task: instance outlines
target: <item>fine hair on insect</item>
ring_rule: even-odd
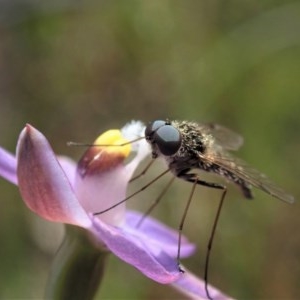
[[[132,141],[118,145],[87,145],[90,146],[117,146],[121,147],[145,138],[151,147],[152,155],[152,159],[142,172],[130,180],[132,181],[138,179],[146,173],[157,158],[165,160],[167,169],[129,196],[110,207],[100,212],[94,212],[94,215],[100,215],[127,201],[147,188],[166,174],[170,172],[174,175],[172,177],[156,199],[145,213],[138,225],[145,219],[158,204],[160,200],[167,191],[176,178],[182,179],[192,184],[191,190],[187,198],[185,206],[178,229],[178,243],[177,258],[178,268],[180,272],[184,272],[180,263],[180,253],[182,234],[186,217],[197,185],[201,185],[210,188],[220,190],[221,194],[219,203],[207,246],[204,274],[205,290],[208,299],[213,299],[209,293],[208,280],[209,265],[212,246],[217,226],[221,211],[227,191],[226,185],[202,180],[199,174],[194,171],[199,170],[215,174],[224,178],[238,186],[246,199],[253,199],[252,187],[257,188],[276,198],[290,204],[294,202],[294,197],[288,194],[271,181],[263,174],[249,166],[245,162],[229,153],[237,150],[243,145],[243,139],[240,135],[221,125],[210,123],[198,123],[187,121],[172,121],[168,120],[156,120],[149,123],[145,128],[144,137],[140,137]]]

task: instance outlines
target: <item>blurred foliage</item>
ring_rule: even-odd
[[[225,125],[244,135],[245,144],[239,155],[270,176],[298,198],[300,190],[297,180],[300,176],[299,150],[300,106],[300,2],[270,0],[218,1],[213,0],[191,1],[154,0],[150,1],[64,1],[2,0],[0,6],[0,145],[14,152],[17,136],[26,122],[33,124],[46,135],[56,151],[78,158],[83,149],[66,148],[66,141],[93,141],[97,134],[109,128],[118,128],[131,119],[151,120],[166,117],[199,121],[214,121]],[[300,275],[299,205],[288,206],[258,191],[253,202],[246,202],[233,186],[229,191],[221,217],[214,245],[210,273],[210,282],[233,297],[245,299],[298,299],[300,295],[298,279]],[[1,179],[0,246],[0,298],[42,298],[48,271],[56,248],[62,236],[61,227],[41,220],[26,209],[19,196],[16,188]],[[170,288],[153,283],[131,267],[112,257],[103,284],[99,292],[99,299],[168,299],[182,297]],[[197,254],[182,262],[200,276],[203,275],[205,249],[219,198],[219,192],[198,188],[184,228],[185,234],[199,245]],[[177,227],[190,188],[187,183],[178,181],[153,214],[172,226]],[[161,181],[129,204],[134,206],[150,204],[153,193],[159,193],[165,182]],[[155,169],[137,184],[142,184],[157,173]]]

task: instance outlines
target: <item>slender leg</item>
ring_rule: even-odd
[[[162,198],[165,194],[175,179],[177,177],[172,176],[172,177],[168,183],[156,199],[151,205],[148,209],[144,214],[143,216],[139,221],[136,226],[137,227],[139,227],[145,219],[153,210],[159,203]]]
[[[213,300],[209,293],[208,286],[208,276],[210,257],[213,242],[218,222],[220,215],[221,210],[227,191],[227,187],[223,185],[215,183],[207,182],[199,179],[197,174],[190,173],[190,174],[184,173],[177,176],[185,180],[194,183],[186,205],[180,224],[179,229],[178,251],[177,258],[179,269],[182,273],[182,269],[180,267],[180,255],[181,239],[184,222],[195,190],[196,184],[202,185],[211,188],[217,189],[221,189],[222,193],[220,201],[215,219],[213,225],[209,241],[207,247],[204,278],[205,282],[205,289],[208,299]]]
[[[155,182],[164,175],[169,172],[169,169],[167,169],[167,170],[163,172],[158,176],[156,177],[147,184],[145,185],[141,188],[129,196],[115,204],[108,208],[102,211],[93,213],[93,215],[100,215],[114,208],[130,199],[136,195],[144,190]]]
[[[131,178],[129,182],[132,182],[137,179],[143,176],[149,169],[155,160],[156,159],[152,159],[141,172],[141,173]]]
[[[179,271],[183,273],[185,271],[181,268],[180,257],[180,253],[182,236],[183,228],[186,217],[191,201],[196,187],[197,181],[194,181],[188,200],[186,205],[180,222],[178,231],[179,231],[178,245],[177,258],[177,263]]]
[[[217,225],[220,215],[221,209],[223,205],[225,197],[227,192],[227,189],[224,185],[224,187],[219,204],[217,212],[213,225],[210,237],[208,244],[206,256],[205,267],[205,273],[204,277],[205,281],[205,287],[206,293],[209,299],[212,299],[209,294],[208,287],[208,274],[210,257],[213,241],[215,234]]]

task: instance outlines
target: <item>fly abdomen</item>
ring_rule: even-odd
[[[246,181],[234,174],[234,173],[215,164],[200,164],[200,169],[217,174],[225,178],[239,186],[244,196],[248,199],[252,199],[254,198],[252,193],[251,186],[251,185],[246,182]]]
[[[250,200],[254,198],[252,192],[251,187],[245,183],[245,181],[242,182],[244,183],[239,184],[243,194],[246,197],[244,198],[250,199]]]

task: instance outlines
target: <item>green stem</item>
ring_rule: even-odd
[[[87,231],[77,227],[67,225],[65,238],[62,243],[55,257],[51,268],[45,294],[47,299],[62,300],[73,299],[71,300],[81,299],[88,300],[93,299],[101,283],[104,273],[105,263],[109,253],[106,249],[97,247],[93,242],[92,238]]]

